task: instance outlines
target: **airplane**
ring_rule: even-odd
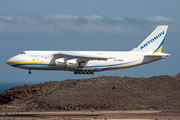
[[[168,25],[160,25],[162,26],[157,26],[148,36],[133,49],[130,51],[24,51],[20,54],[13,57],[9,59],[6,63],[11,66],[18,68],[24,69],[28,69],[29,70],[29,74],[31,74],[31,70],[52,70],[71,71],[75,73],[73,74],[94,74],[94,72],[98,72],[102,71],[111,70],[121,69],[138,66],[141,65],[156,61],[164,58],[170,56],[170,54],[160,52],[162,51],[162,50],[165,37],[168,27]]]

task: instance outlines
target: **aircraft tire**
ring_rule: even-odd
[[[92,71],[88,70],[88,75],[92,73],[90,72]]]
[[[89,73],[86,69],[85,71],[88,76],[89,74]]]
[[[78,73],[81,75],[82,71],[80,69]]]
[[[94,70],[76,70],[75,69],[74,74],[78,75],[77,74],[81,75],[81,74],[85,75],[86,73],[87,75],[92,74],[93,75],[94,74]]]
[[[31,74],[30,68],[28,73]]]
[[[75,72],[73,73],[77,75],[77,71],[73,71]]]
[[[94,73],[94,71],[91,71],[92,76]]]
[[[84,75],[87,74],[87,70],[84,70]]]

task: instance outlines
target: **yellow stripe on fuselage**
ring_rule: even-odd
[[[38,62],[30,62],[21,61],[17,62],[7,62],[5,63],[9,65],[22,64],[43,64],[52,65],[56,65],[54,63],[50,63]]]
[[[78,65],[81,66],[94,66],[92,65]]]
[[[116,67],[122,66],[126,66],[134,64],[135,63],[126,63],[128,64],[117,65]]]

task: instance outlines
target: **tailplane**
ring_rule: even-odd
[[[163,45],[165,37],[168,27],[168,25],[163,25],[161,26],[157,26],[145,39],[132,50],[132,51],[143,52],[150,52],[154,53],[161,52]]]

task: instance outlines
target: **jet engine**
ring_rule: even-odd
[[[60,59],[55,59],[55,65],[58,66],[62,66],[60,67],[66,66],[66,59],[64,58],[58,58]]]
[[[78,67],[78,60],[76,59],[70,59],[72,60],[67,60],[67,67]]]
[[[65,67],[65,66],[68,67],[72,67],[70,68],[77,67],[78,67],[78,61],[79,60],[75,59],[66,60],[66,58],[58,58],[60,59],[55,59],[55,64],[56,66]]]

